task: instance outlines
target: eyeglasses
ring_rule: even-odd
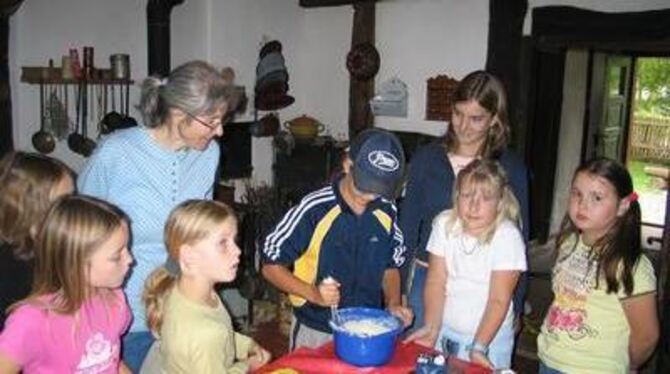
[[[212,123],[206,122],[200,119],[196,116],[192,114],[187,111],[182,110],[186,115],[200,124],[206,127],[211,131],[216,131],[218,127],[222,126],[223,122],[220,120],[216,122]]]

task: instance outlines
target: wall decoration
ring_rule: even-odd
[[[355,45],[347,55],[346,66],[351,75],[358,80],[365,81],[374,77],[379,70],[380,64],[380,56],[374,44],[365,42],[367,43],[360,43]]]
[[[444,121],[449,121],[451,118],[451,114],[453,102],[453,96],[458,85],[459,81],[456,80],[445,75],[438,75],[438,76],[427,79],[426,109],[425,120]]]
[[[373,98],[370,101],[370,106],[372,111],[375,116],[407,117],[407,108],[408,98],[407,85],[397,77],[389,80],[381,84],[380,88]]]

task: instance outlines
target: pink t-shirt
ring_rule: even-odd
[[[102,373],[118,373],[120,358],[120,336],[127,330],[130,320],[130,313],[122,290],[113,291],[114,300],[104,299],[100,296],[93,297],[84,303],[76,315],[64,315],[46,311],[43,306],[32,304],[24,304],[11,313],[0,336],[0,351],[19,365],[25,374],[34,373],[46,374],[67,373],[87,374]],[[42,300],[49,300],[49,295]]]

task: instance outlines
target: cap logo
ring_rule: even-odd
[[[389,152],[380,150],[369,152],[368,157],[368,161],[376,168],[386,172],[392,172],[398,169],[400,164],[398,160],[394,155]]]

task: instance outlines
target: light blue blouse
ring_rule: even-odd
[[[103,139],[79,175],[77,183],[79,192],[106,200],[121,208],[131,220],[131,249],[135,262],[125,286],[125,291],[134,317],[130,331],[147,331],[144,310],[141,298],[145,280],[153,270],[164,263],[167,253],[164,246],[163,231],[165,222],[172,209],[181,202],[190,199],[211,199],[220,152],[218,143],[213,140],[205,151],[187,150],[172,151],[164,148],[156,143],[143,126],[118,131]]]

